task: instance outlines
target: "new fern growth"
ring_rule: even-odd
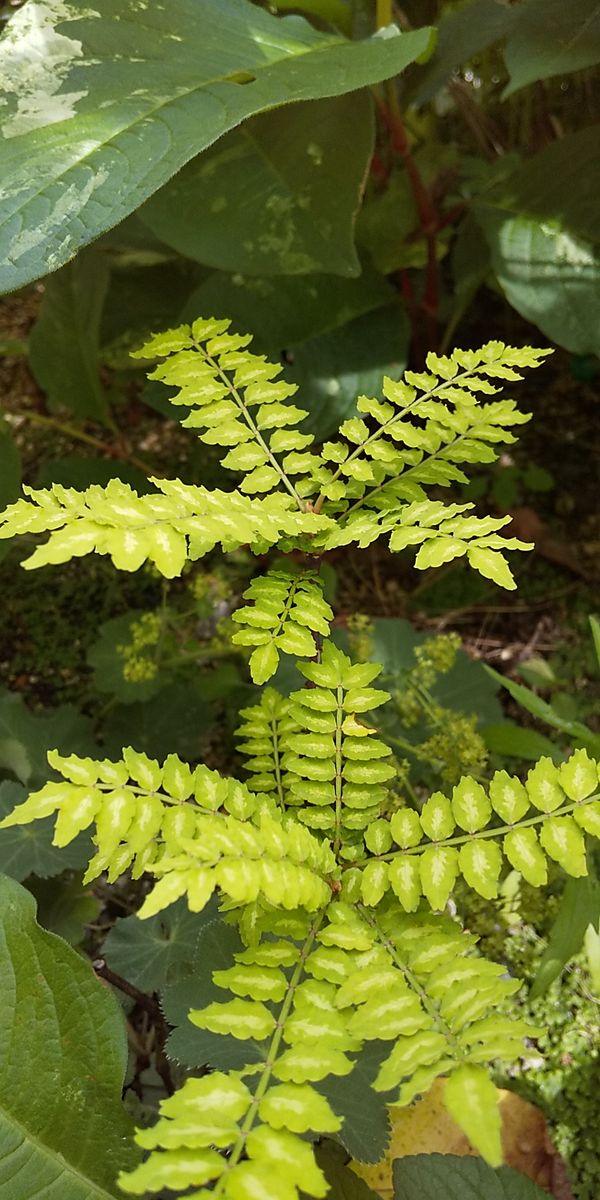
[[[138,915],[144,920],[184,895],[192,912],[202,911],[216,893],[222,920],[237,926],[243,948],[211,976],[220,998],[189,1013],[191,1023],[209,1035],[208,1071],[162,1102],[159,1120],[136,1136],[149,1157],[119,1183],[133,1195],[168,1192],[224,1200],[297,1200],[299,1192],[320,1199],[329,1190],[310,1143],[325,1134],[344,1140],[344,1120],[331,1080],[352,1076],[371,1042],[380,1050],[373,1088],[398,1104],[408,1104],[440,1075],[446,1076],[445,1102],[474,1145],[494,1165],[501,1161],[499,1120],[489,1065],[514,1060],[535,1030],[514,1016],[507,1001],[521,985],[479,954],[473,937],[444,911],[459,875],[485,900],[494,897],[508,863],[536,886],[544,882],[549,857],[574,876],[586,873],[585,835],[600,836],[599,766],[582,749],[560,766],[543,758],[523,781],[498,771],[486,785],[465,776],[448,795],[436,791],[420,808],[394,791],[396,768],[391,748],[377,730],[377,711],[390,697],[376,685],[379,665],[352,661],[330,638],[333,611],[325,599],[317,559],[330,549],[386,537],[393,552],[417,546],[416,567],[425,569],[465,555],[473,567],[506,588],[515,586],[504,551],[529,547],[498,532],[508,520],[473,516],[470,505],[442,502],[436,490],[464,480],[463,465],[494,460],[498,444],[514,441],[511,427],[527,419],[510,400],[493,399],[501,382],[519,379],[519,368],[538,365],[547,351],[511,348],[492,341],[479,351],[427,356],[427,370],[383,383],[384,400],[359,397],[356,415],[342,424],[338,437],[319,448],[296,428],[306,414],[291,401],[296,389],[280,379],[283,369],[248,350],[249,338],[230,333],[228,321],[201,321],[150,339],[138,356],[159,361],[152,375],[178,390],[171,402],[188,412],[183,423],[206,443],[224,448],[222,466],[240,475],[239,487],[229,492],[155,479],[156,493],[142,497],[118,481],[80,493],[60,486],[32,492],[1,514],[2,535],[50,533],[26,564],[33,567],[94,551],[110,555],[117,568],[135,571],[148,559],[170,577],[220,544],[225,552],[245,544],[260,556],[274,546],[294,557],[253,579],[235,616],[235,644],[251,649],[250,668],[257,685],[273,677],[281,654],[293,655],[306,684],[285,698],[270,686],[242,713],[238,736],[247,782],[169,757],[162,763],[127,748],[118,762],[49,754],[55,777],[3,820],[4,827],[56,815],[54,843],[62,846],[90,828],[96,849],[85,878],[151,875],[156,880]],[[235,1070],[220,1070],[222,1042],[239,1044]]]

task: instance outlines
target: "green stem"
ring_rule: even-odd
[[[445,389],[456,385],[462,380],[473,376],[474,372],[470,370],[466,370],[451,379],[438,382],[435,387],[415,398],[403,409],[396,413],[374,431],[364,442],[360,444],[336,470],[330,483],[336,482],[342,472],[342,468],[345,467],[365,451],[368,446],[382,437],[417,406],[426,401]],[[399,476],[386,480],[380,485],[362,497],[343,514],[344,518],[388,484],[395,481]],[[321,493],[314,507],[314,512],[320,512],[326,497]],[[404,474],[406,478],[416,467],[412,468]],[[429,457],[434,458],[443,447]],[[459,436],[463,438],[469,435],[466,433]]]
[[[418,997],[424,1009],[430,1017],[438,1030],[446,1039],[452,1047],[453,1054],[462,1062],[465,1057],[464,1051],[452,1030],[441,1015],[435,1003],[429,996],[426,990],[401,957],[393,942],[382,930],[371,910],[359,903],[357,907],[362,916],[375,932],[378,940],[388,953],[408,985]]]
[[[376,0],[376,28],[378,29],[389,26],[393,21],[393,0]]]
[[[463,845],[472,841],[499,837],[514,831],[540,824],[549,819],[568,815],[591,802],[600,799],[600,792],[591,795],[583,800],[570,803],[550,812],[538,812],[535,816],[510,824],[488,828],[472,833],[459,835],[435,842],[429,841],[416,846],[389,852],[383,855],[375,856],[352,863],[352,867],[364,865],[375,857],[381,861],[391,861],[401,856],[421,854],[430,844],[440,848]]]
[[[300,951],[298,961],[288,983],[286,993],[280,1009],[275,1031],[272,1037],[261,1077],[249,1109],[240,1128],[240,1134],[228,1157],[225,1170],[214,1188],[215,1197],[221,1196],[229,1173],[239,1161],[245,1149],[246,1140],[258,1115],[260,1103],[268,1089],[275,1064],[278,1056],[286,1022],[291,1012],[295,991],[303,975],[306,960],[313,947],[316,935],[325,917],[324,908],[316,917]]]
[[[204,351],[199,343],[195,343],[196,348],[203,358],[211,367],[228,389],[239,409],[240,413],[255,439],[266,454],[271,465],[277,472],[286,489],[295,501],[300,511],[305,511],[306,506],[260,432],[247,407],[240,393],[227,374],[220,366],[216,360],[212,358]]]
[[[342,799],[343,781],[342,774],[343,768],[342,745],[342,725],[344,718],[343,704],[344,692],[342,687],[338,685],[336,694],[337,702],[335,740],[335,831],[333,847],[333,851],[337,859],[342,843]]]

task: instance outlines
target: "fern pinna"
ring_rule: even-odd
[[[427,370],[383,383],[384,400],[362,397],[335,439],[320,447],[296,428],[306,414],[291,401],[296,389],[280,379],[282,369],[248,350],[249,338],[230,333],[227,321],[202,320],[151,339],[137,354],[159,362],[152,375],[178,390],[171,401],[186,413],[183,423],[207,443],[224,449],[222,465],[242,476],[238,488],[228,492],[154,479],[156,492],[142,497],[118,481],[81,492],[59,486],[28,494],[0,515],[2,537],[49,532],[25,565],[32,567],[92,552],[110,555],[117,568],[136,571],[147,559],[169,578],[219,544],[226,552],[244,544],[261,556],[273,547],[294,557],[253,580],[236,615],[233,643],[249,650],[252,679],[261,686],[275,674],[281,654],[294,655],[306,684],[285,698],[270,686],[242,713],[238,734],[246,782],[169,757],[162,764],[129,748],[119,762],[49,754],[56,777],[4,819],[4,827],[56,814],[55,844],[64,845],[91,826],[96,850],[85,878],[150,875],[156,880],[138,915],[144,920],[183,896],[194,913],[218,901],[223,928],[237,926],[240,948],[212,976],[218,999],[189,1013],[189,1021],[209,1038],[205,1073],[162,1102],[159,1120],[136,1136],[149,1157],[119,1181],[123,1191],[136,1195],[164,1191],[229,1200],[296,1200],[297,1194],[324,1197],[329,1187],[310,1144],[324,1134],[344,1140],[344,1117],[331,1082],[353,1075],[373,1042],[379,1059],[371,1087],[396,1103],[408,1104],[443,1074],[446,1105],[481,1154],[493,1165],[501,1161],[499,1122],[489,1064],[515,1059],[533,1030],[512,1015],[508,1001],[520,984],[477,953],[475,939],[444,911],[458,876],[485,899],[493,899],[507,863],[535,885],[545,882],[548,858],[574,876],[586,873],[585,835],[600,836],[599,766],[581,749],[560,766],[543,758],[523,781],[499,771],[486,784],[464,777],[448,795],[436,791],[419,807],[397,794],[392,750],[377,730],[377,709],[390,698],[376,684],[379,665],[353,662],[329,637],[333,612],[324,596],[317,558],[335,547],[386,537],[392,552],[415,546],[417,568],[439,565],[460,556],[504,588],[515,585],[504,551],[529,547],[499,532],[508,519],[474,517],[471,505],[440,500],[436,490],[465,480],[464,464],[493,461],[497,445],[515,440],[510,427],[527,419],[511,400],[497,399],[498,382],[520,379],[519,368],[538,365],[546,352],[489,343],[479,351],[427,356]],[[221,1069],[220,1044],[240,1043],[233,1069]]]

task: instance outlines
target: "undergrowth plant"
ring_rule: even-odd
[[[500,532],[510,518],[477,517],[469,504],[437,499],[437,489],[465,481],[464,464],[494,461],[497,445],[515,440],[510,428],[528,419],[509,399],[497,399],[498,383],[520,380],[520,368],[538,366],[547,352],[489,342],[480,350],[427,355],[427,370],[383,382],[383,400],[363,396],[335,439],[318,448],[298,427],[304,416],[279,366],[249,351],[249,338],[230,333],[228,321],[200,320],[150,339],[137,356],[158,362],[151,375],[177,390],[171,400],[204,443],[223,448],[222,464],[241,477],[231,492],[156,478],[154,492],[141,497],[118,480],[80,492],[60,486],[28,493],[2,514],[2,535],[50,533],[25,564],[30,568],[95,552],[108,555],[120,570],[135,571],[148,559],[168,578],[219,545],[225,553],[246,544],[259,557],[275,546],[289,564],[256,575],[235,615],[234,643],[249,648],[252,679],[259,686],[273,678],[282,654],[296,658],[302,684],[285,697],[269,685],[242,713],[239,734],[247,782],[169,757],[162,763],[127,747],[119,761],[49,753],[57,778],[30,796],[2,822],[4,828],[56,814],[54,844],[63,846],[91,827],[96,848],[85,879],[152,876],[156,881],[138,913],[143,921],[185,896],[193,913],[219,903],[221,928],[236,927],[240,948],[211,975],[218,998],[190,1010],[189,1021],[206,1036],[206,1071],[162,1102],[159,1120],[136,1135],[149,1157],[118,1180],[123,1191],[136,1195],[163,1192],[238,1200],[296,1200],[297,1194],[324,1197],[329,1186],[310,1144],[327,1134],[345,1141],[336,1080],[351,1082],[366,1054],[376,1063],[371,1089],[405,1105],[444,1075],[446,1106],[482,1156],[492,1165],[501,1163],[500,1122],[488,1065],[517,1058],[536,1029],[510,1011],[519,982],[477,952],[475,940],[445,910],[459,876],[486,901],[494,897],[507,865],[536,887],[546,882],[548,858],[576,877],[586,873],[585,833],[600,837],[599,765],[581,749],[560,766],[542,758],[523,781],[499,770],[487,785],[468,776],[420,804],[392,787],[396,771],[390,747],[377,732],[377,711],[390,697],[375,685],[381,666],[353,660],[331,638],[332,609],[324,597],[318,559],[329,550],[386,538],[392,553],[416,547],[420,570],[464,556],[475,569],[507,589],[515,586],[504,552],[529,546]],[[362,1087],[359,1104],[370,1109],[370,1089]]]

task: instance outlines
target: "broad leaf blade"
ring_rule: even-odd
[[[157,236],[186,256],[222,270],[256,275],[305,274],[316,270],[349,276],[360,274],[360,265],[354,245],[354,219],[372,150],[373,136],[372,98],[364,91],[336,98],[294,105],[291,109],[277,109],[248,120],[186,166],[142,208],[140,216]]]
[[[30,0],[13,17],[0,46],[0,69],[7,98],[2,109],[4,141],[0,145],[0,173],[5,184],[0,211],[0,258],[7,261],[0,278],[1,289],[12,290],[68,262],[81,247],[128,216],[192,158],[247,117],[285,103],[343,94],[376,83],[397,73],[428,50],[433,32],[427,28],[389,38],[349,43],[336,35],[319,33],[299,17],[277,18],[245,0],[173,0],[169,5],[140,7],[136,0],[96,0],[94,7],[81,9],[65,0]],[[40,38],[53,57],[39,53]]]
[[[508,1167],[501,1167],[495,1170],[478,1158],[440,1154],[408,1156],[397,1160],[394,1165],[394,1200],[547,1200],[547,1193],[524,1175]]]
[[[200,931],[205,923],[203,914],[191,914],[186,903],[182,899],[163,912],[143,922],[134,915],[118,920],[109,933],[103,945],[102,954],[111,969],[145,992],[162,991],[170,971],[176,974],[178,969],[192,960]]]
[[[126,1046],[122,1016],[111,994],[95,979],[89,965],[62,940],[41,930],[35,921],[35,902],[29,893],[12,881],[0,875],[0,1013],[3,1035],[0,1045],[0,1192],[14,1200],[60,1196],[62,1200],[106,1200],[117,1195],[114,1181],[119,1170],[135,1162],[130,1125],[121,1104],[121,1090],[126,1063]]]
[[[493,270],[508,301],[522,316],[531,321],[550,339],[576,354],[600,353],[600,248],[595,244],[574,234],[558,220],[547,221],[522,215],[513,215],[498,208],[482,208],[477,209],[477,218],[483,229],[490,248]]]
[[[517,17],[506,46],[505,59],[511,79],[503,94],[505,98],[530,83],[590,67],[600,62],[600,8],[596,0],[536,0],[529,0],[524,4],[517,6]]]
[[[101,315],[108,284],[108,267],[104,258],[92,250],[81,254],[47,281],[39,317],[30,335],[29,348],[29,363],[37,382],[46,393],[51,408],[66,407],[77,416],[106,421],[108,417],[108,403],[100,381],[99,336]]]
[[[43,880],[58,875],[67,869],[87,866],[92,853],[92,847],[88,837],[83,833],[67,846],[60,848],[52,845],[54,830],[54,818],[50,817],[28,825],[12,827],[0,830],[0,871],[19,882],[33,875]],[[7,816],[13,809],[27,798],[28,790],[19,783],[9,780],[0,782],[0,818]]]

